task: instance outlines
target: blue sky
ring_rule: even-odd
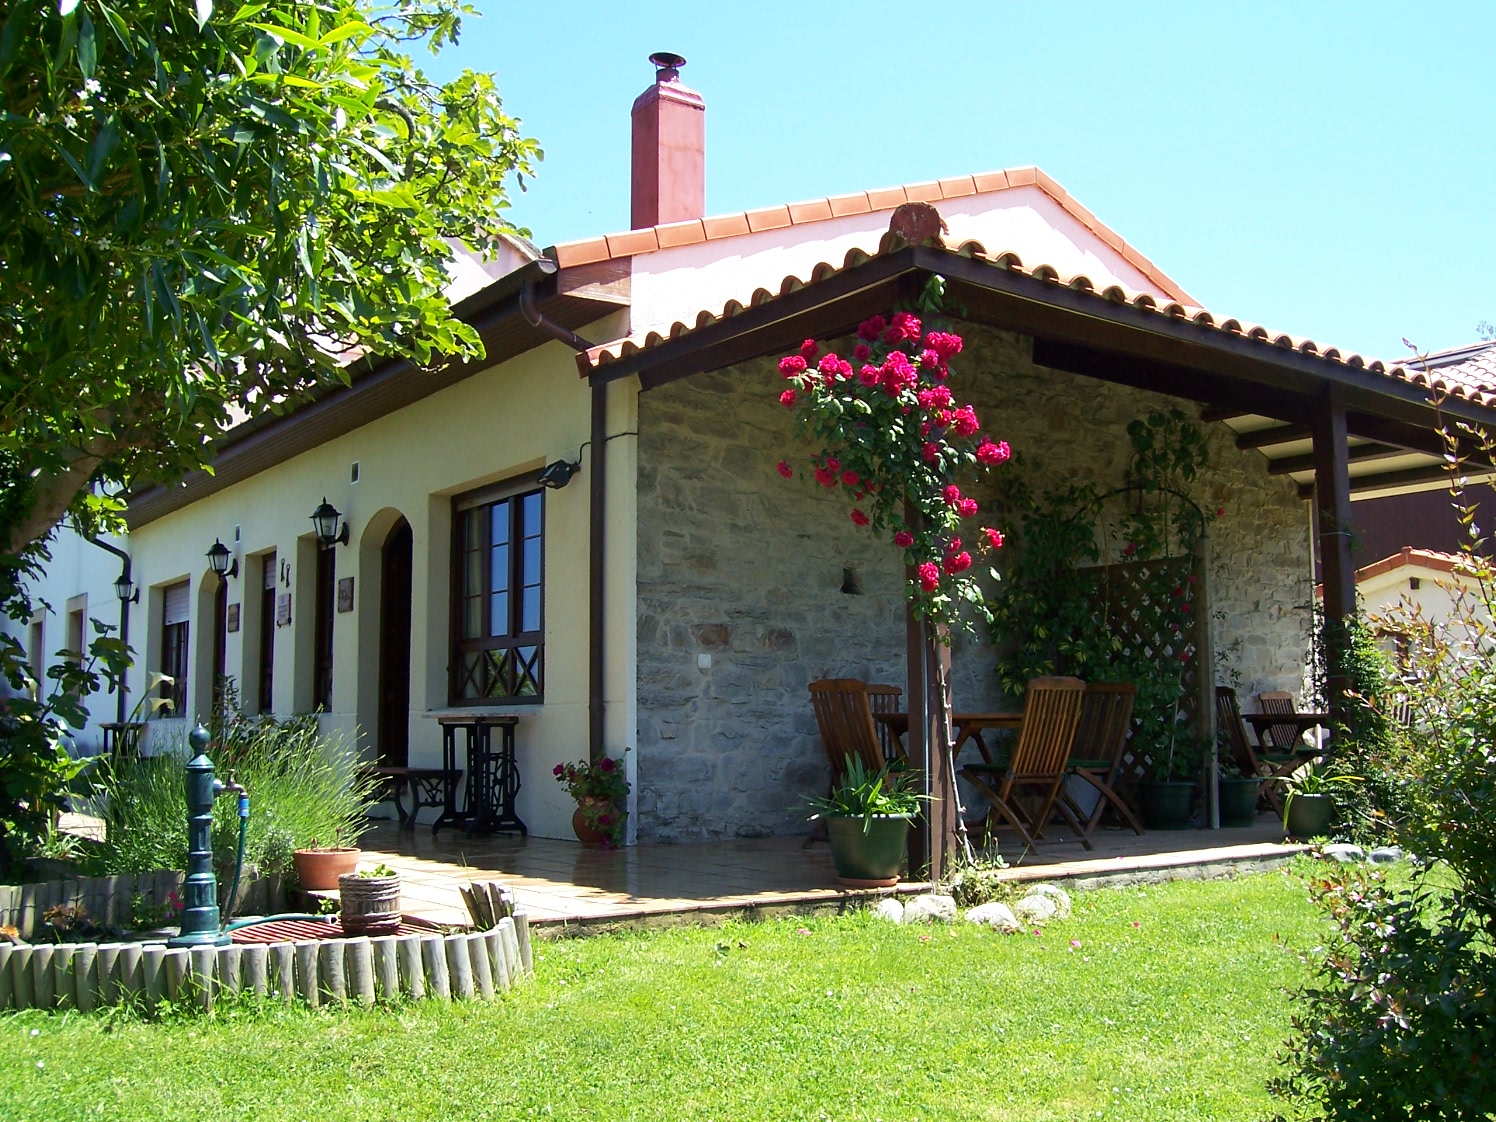
[[[461,44],[427,67],[440,76],[464,67],[495,71],[507,105],[547,152],[540,176],[515,202],[514,217],[543,245],[628,227],[628,107],[653,77],[647,54],[666,49],[687,56],[682,78],[707,100],[707,209],[713,213],[1011,166],[1037,164],[1212,310],[1371,355],[1402,358],[1404,335],[1428,351],[1474,341],[1480,321],[1496,319],[1496,287],[1491,276],[1496,117],[1496,4],[1287,4],[969,3],[781,2],[497,4],[476,0],[481,15],[468,21]]]

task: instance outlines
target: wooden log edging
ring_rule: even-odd
[[[128,927],[132,920],[132,901],[138,894],[142,908],[165,909],[173,892],[180,898],[186,874],[179,871],[163,870],[149,873],[88,877],[19,885],[0,885],[0,926],[13,926],[23,941],[35,941],[45,935],[45,912],[56,906],[80,908],[84,917],[98,926],[116,928]],[[286,887],[281,877],[244,876],[232,915],[267,915],[286,911]]]
[[[173,949],[158,943],[0,945],[0,1010],[38,1009],[87,1011],[134,1004],[151,1010],[163,1002],[209,1010],[221,999],[290,1001],[299,996],[309,1007],[338,1007],[434,998],[446,1000],[493,1000],[532,974],[528,912],[517,906],[490,930],[469,932]]]

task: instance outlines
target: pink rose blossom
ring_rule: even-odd
[[[786,389],[780,396],[779,400],[782,405],[788,408],[793,408],[797,400],[797,393],[792,389]]]
[[[959,486],[952,484],[945,487],[942,492],[942,498],[947,505],[953,507],[962,501],[962,495]]]
[[[968,404],[962,406],[952,414],[952,423],[957,434],[962,437],[968,437],[974,435],[980,428],[973,406]]]
[[[928,437],[933,428],[933,422],[929,421],[921,422],[920,429],[920,434],[922,438]]]
[[[833,352],[829,352],[820,358],[817,368],[824,376],[833,377],[838,373],[841,359]]]
[[[978,446],[975,453],[979,463],[991,465],[1000,464],[1007,461],[1011,455],[1011,449],[1006,441],[995,443],[985,438]]]
[[[928,369],[938,368],[942,363],[940,355],[932,349],[927,348],[921,352],[919,360],[921,367]]]
[[[934,462],[939,455],[940,447],[936,442],[926,442],[922,447],[922,457],[927,462]]]
[[[807,339],[802,342],[800,353],[808,363],[815,360],[816,356],[819,352],[819,348],[814,339]]]
[[[950,358],[962,351],[963,341],[960,336],[950,333],[932,332],[924,339],[924,345],[937,353],[943,362],[948,362]]]
[[[916,570],[920,585],[923,591],[928,592],[934,591],[939,587],[940,575],[939,567],[933,562],[928,561],[920,563]]]
[[[962,544],[962,539],[958,537],[953,537],[947,545],[947,553],[955,553],[961,550]]]
[[[782,375],[787,378],[795,377],[804,372],[808,366],[805,360],[801,355],[791,355],[781,359],[779,363],[779,369]]]
[[[871,348],[864,343],[859,343],[854,346],[852,354],[854,359],[860,362],[864,362],[873,356]]]
[[[893,538],[895,545],[901,548],[909,548],[913,543],[914,539],[913,534],[906,530],[902,530],[895,533]]]
[[[944,563],[945,571],[952,575],[958,574],[970,568],[973,562],[969,552],[963,551],[947,556]]]
[[[851,512],[850,517],[852,522],[859,527],[866,527],[869,523],[869,518],[862,510],[854,508]]]
[[[878,385],[882,378],[882,373],[879,368],[871,365],[863,365],[859,373],[859,380],[861,384],[867,387],[873,387]]]
[[[894,314],[890,323],[884,334],[884,340],[891,344],[897,344],[906,340],[918,340],[922,333],[922,327],[919,319],[907,312],[900,312]]]
[[[1004,536],[1001,531],[988,527],[983,527],[981,532],[986,536],[989,546],[993,549],[1000,549],[1004,544]]]
[[[860,324],[857,330],[858,337],[868,342],[876,340],[882,333],[887,325],[883,317],[879,315],[874,315]]]
[[[962,498],[955,506],[958,515],[963,518],[968,518],[973,516],[978,512],[979,508],[977,501],[970,498]]]

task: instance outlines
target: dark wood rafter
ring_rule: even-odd
[[[1312,434],[1309,424],[1287,424],[1238,434],[1235,440],[1236,447],[1241,450],[1249,450],[1260,449],[1298,442],[1310,438]]]
[[[1375,474],[1359,475],[1350,477],[1349,489],[1352,494],[1368,494],[1377,492],[1411,488],[1421,488],[1431,484],[1448,483],[1451,477],[1449,465],[1429,465]],[[1478,469],[1461,471],[1461,476],[1476,482],[1488,482],[1496,478],[1496,468],[1488,468],[1483,471]],[[1313,498],[1314,483],[1301,483],[1298,489],[1299,497],[1303,499]]]
[[[1350,464],[1358,464],[1409,455],[1408,449],[1398,446],[1376,443],[1371,443],[1350,447],[1348,455]],[[1290,456],[1270,460],[1268,470],[1271,475],[1285,475],[1314,470],[1316,461],[1312,453]]]

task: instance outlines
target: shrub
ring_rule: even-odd
[[[214,723],[219,734],[208,751],[222,780],[231,776],[245,787],[252,802],[244,861],[266,875],[289,871],[293,849],[313,844],[353,844],[366,828],[371,793],[353,749],[340,737],[321,737],[315,716],[296,717],[284,722],[235,713]],[[110,874],[186,867],[187,827],[182,753],[176,753],[121,762],[105,782],[108,803],[103,863]],[[220,877],[231,874],[237,845],[239,822],[232,797],[223,797],[215,808],[213,835],[214,862]]]

